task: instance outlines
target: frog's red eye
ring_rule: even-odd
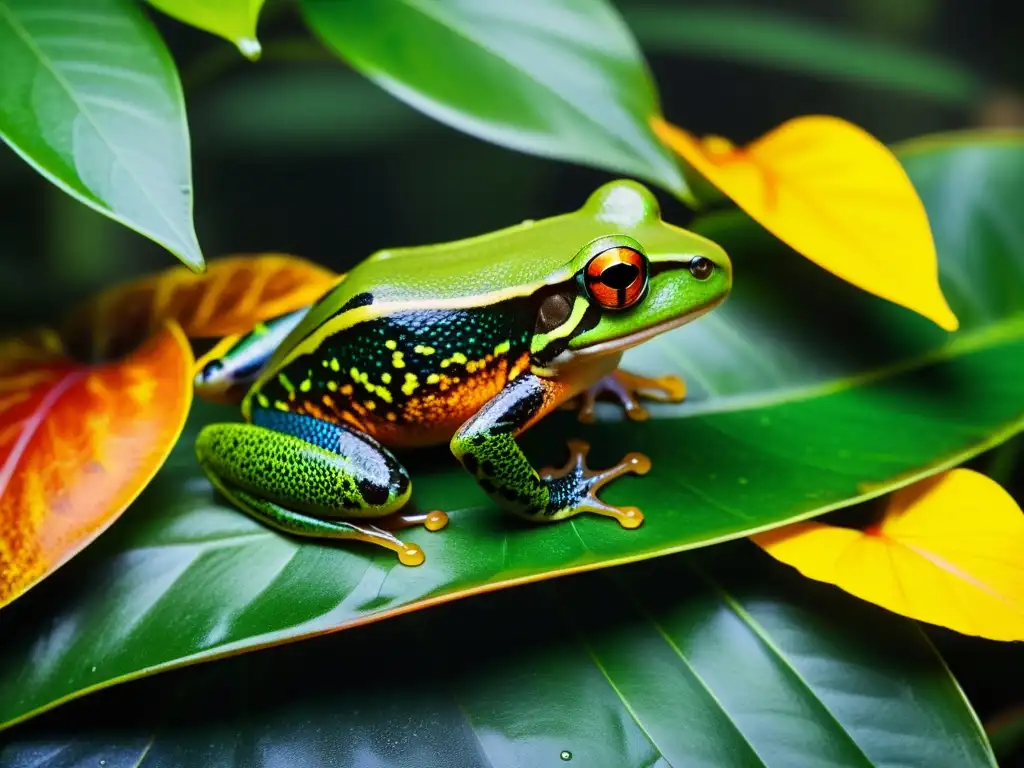
[[[603,251],[590,260],[586,268],[584,276],[584,281],[588,294],[603,307],[607,309],[626,309],[637,303],[643,295],[647,284],[648,274],[648,266],[646,257],[636,250],[622,245]]]

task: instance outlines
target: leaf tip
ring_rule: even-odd
[[[258,40],[254,37],[243,37],[235,41],[236,46],[242,55],[252,62],[258,61],[262,53],[262,47]]]

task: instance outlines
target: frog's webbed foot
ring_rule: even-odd
[[[685,398],[686,392],[685,382],[677,376],[667,375],[655,378],[649,378],[618,369],[600,380],[577,397],[563,406],[566,410],[579,408],[578,420],[588,424],[595,420],[595,406],[597,401],[604,396],[610,396],[621,404],[628,418],[637,421],[649,419],[649,412],[640,404],[640,398],[664,402],[680,402]]]
[[[569,440],[568,445],[570,456],[566,464],[559,470],[546,466],[539,474],[547,482],[551,493],[550,507],[556,510],[548,519],[562,519],[584,511],[616,519],[622,527],[631,529],[639,527],[643,521],[643,514],[638,507],[618,507],[608,504],[597,497],[597,492],[613,480],[627,473],[644,475],[652,468],[649,457],[639,453],[629,453],[617,464],[607,469],[596,471],[589,468],[585,461],[590,445],[582,440]]]

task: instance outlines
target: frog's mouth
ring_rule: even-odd
[[[716,308],[725,300],[726,296],[722,296],[691,312],[631,334],[608,340],[592,346],[576,350],[566,350],[553,360],[551,365],[555,367],[567,364],[575,360],[623,352],[628,349],[638,345],[658,335],[688,323],[704,315]]]

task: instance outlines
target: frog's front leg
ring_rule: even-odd
[[[642,421],[649,418],[649,412],[640,404],[640,399],[654,400],[661,402],[680,402],[686,397],[686,385],[682,379],[674,375],[668,375],[652,378],[641,376],[618,368],[588,388],[574,400],[563,405],[567,409],[579,408],[578,421],[592,423],[595,419],[595,405],[598,400],[608,396],[620,404],[629,418],[635,421]]]
[[[550,409],[557,400],[559,384],[530,373],[511,382],[456,433],[451,442],[451,450],[495,503],[516,515],[538,522],[562,520],[583,512],[588,512],[614,518],[625,528],[636,528],[643,522],[643,515],[637,507],[615,507],[597,499],[596,492],[613,479],[629,472],[642,475],[649,471],[651,461],[641,454],[631,452],[616,465],[604,471],[595,472],[587,468],[584,461],[587,445],[579,441],[570,441],[570,460],[562,470],[544,470],[543,476],[535,470],[516,442],[516,436]]]
[[[411,493],[411,482],[405,470],[385,448],[368,436],[309,416],[256,408],[253,413],[253,424],[212,424],[204,428],[197,437],[196,450],[201,467],[215,486],[244,511],[264,523],[291,534],[308,537],[361,540],[394,550],[403,564],[418,565],[425,559],[418,545],[404,543],[380,526],[363,522],[368,519],[392,517],[389,527],[399,527],[404,523],[420,523],[435,531],[448,521],[440,512],[401,519],[396,513],[406,504]]]

